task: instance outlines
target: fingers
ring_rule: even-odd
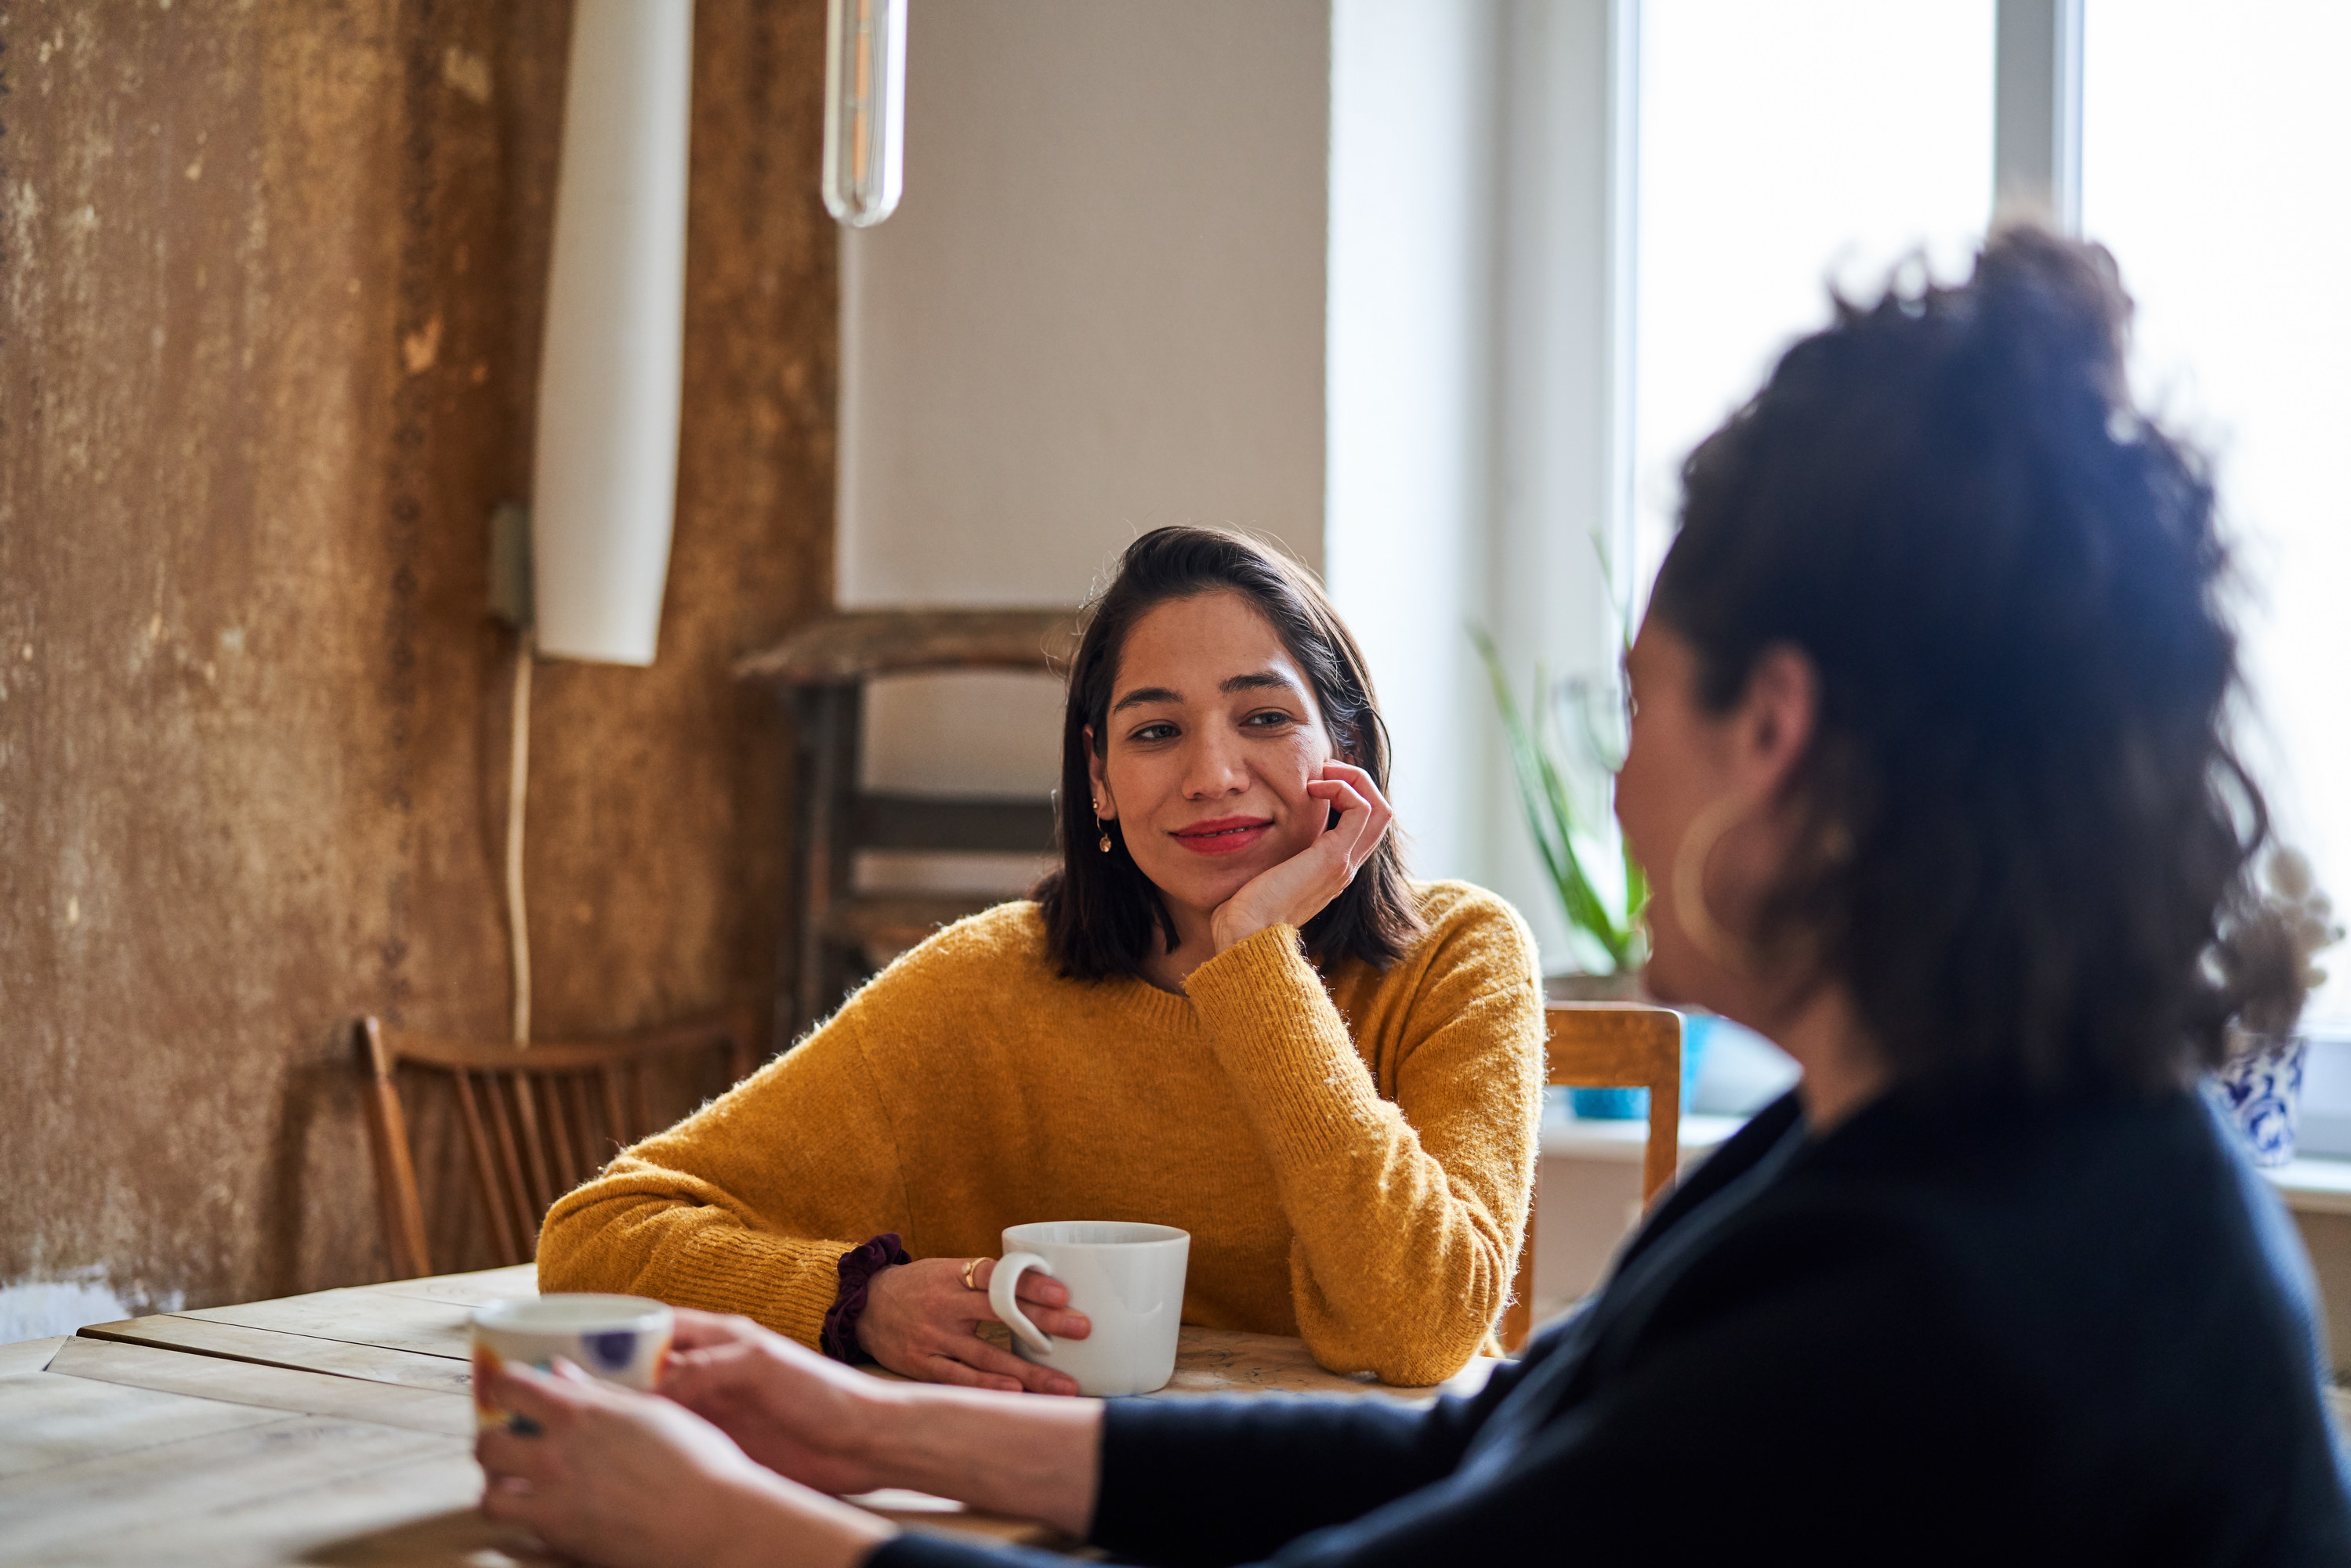
[[[484,1378],[490,1406],[528,1418],[543,1427],[570,1414],[583,1402],[570,1386],[528,1366],[508,1363],[491,1369],[477,1365],[475,1375]],[[559,1362],[558,1366],[568,1366],[569,1363]]]
[[[956,1264],[948,1292],[955,1301],[949,1311],[961,1316],[963,1331],[946,1330],[935,1321],[915,1338],[912,1365],[896,1368],[929,1381],[1006,1392],[1076,1394],[1076,1383],[1067,1375],[1023,1360],[967,1332],[975,1322],[999,1322],[987,1294],[998,1260],[981,1258],[969,1265],[970,1287],[963,1286],[963,1264]],[[1081,1340],[1091,1334],[1091,1322],[1083,1314],[1067,1310],[1069,1292],[1065,1284],[1033,1270],[1021,1278],[1015,1297],[1032,1323],[1048,1335]]]
[[[754,1365],[758,1351],[747,1343],[730,1342],[673,1354],[665,1362],[659,1382],[659,1391],[669,1398],[688,1405],[714,1390],[730,1389],[744,1383]]]
[[[1310,795],[1337,809],[1341,814],[1341,821],[1327,831],[1335,831],[1344,830],[1352,821],[1359,826],[1369,821],[1372,810],[1371,802],[1348,781],[1342,779],[1311,780],[1305,788]]]
[[[1067,1306],[1070,1298],[1068,1287],[1057,1280],[1032,1270],[1024,1276],[1015,1294],[1018,1301],[1047,1308],[1057,1309]]]
[[[1324,781],[1344,784],[1372,809],[1371,821],[1384,829],[1393,818],[1393,808],[1371,774],[1365,769],[1343,762],[1332,761],[1324,765]]]
[[[752,1342],[768,1337],[778,1337],[746,1316],[706,1312],[680,1307],[674,1310],[674,1350],[688,1350],[739,1343]]]
[[[1367,769],[1341,760],[1333,759],[1323,764],[1324,778],[1343,779],[1350,784],[1368,800],[1384,801],[1376,781]]]
[[[1067,1286],[1052,1277],[1032,1270],[1024,1275],[1016,1292],[1016,1299],[1025,1305],[1058,1309],[1067,1306],[1070,1297]]]
[[[1090,1320],[1079,1312],[1027,1305],[1026,1313],[1034,1326],[1049,1336],[1076,1340],[1090,1337],[1091,1329]]]
[[[1070,1293],[1065,1284],[1033,1269],[1023,1275],[1015,1292],[1016,1299],[1043,1328],[1044,1322],[1035,1312],[1038,1308],[1052,1310],[1067,1307]],[[972,1290],[984,1297],[987,1293],[998,1261],[992,1259],[977,1260],[972,1270]],[[985,1314],[989,1321],[995,1320],[991,1310]],[[1047,1333],[1057,1333],[1061,1331],[1048,1328]]]
[[[1014,1294],[1024,1313],[1040,1331],[1050,1336],[1082,1339],[1091,1335],[1091,1322],[1083,1314],[1065,1310],[1069,1300],[1068,1286],[1033,1269],[1023,1275]],[[997,1266],[997,1260],[980,1259],[973,1266],[971,1293],[965,1304],[976,1321],[1000,1322],[987,1293]]]
[[[1378,842],[1384,826],[1371,804],[1347,782],[1334,779],[1311,782],[1307,786],[1310,794],[1337,809],[1340,819],[1327,829],[1311,848],[1337,853],[1343,862],[1341,868],[1343,881],[1351,878]]]
[[[1338,808],[1342,817],[1333,832],[1353,826],[1357,834],[1348,846],[1351,872],[1375,849],[1393,820],[1393,809],[1366,769],[1333,760],[1324,765],[1324,779],[1309,784],[1309,789]],[[1315,790],[1315,783],[1339,787],[1323,791]]]
[[[515,1478],[492,1475],[486,1481],[480,1508],[483,1516],[494,1522],[517,1524],[535,1529],[538,1527],[542,1502],[528,1482]]]
[[[1011,1393],[1023,1392],[1024,1386],[1016,1377],[987,1374],[952,1357],[938,1355],[925,1359],[917,1368],[918,1375],[927,1380],[940,1384]]]
[[[550,1448],[538,1437],[526,1437],[505,1427],[486,1427],[476,1435],[475,1450],[476,1459],[492,1478],[517,1478],[527,1481],[544,1480],[551,1474]]]
[[[568,1358],[556,1356],[544,1376],[559,1385],[569,1385],[575,1391],[584,1394],[603,1390],[612,1385],[599,1382]]]
[[[1024,1301],[1034,1301],[1050,1307],[1066,1304],[1067,1287],[1050,1276],[1033,1269],[1022,1276],[1015,1296]],[[970,1289],[983,1294],[989,1290],[999,1260],[990,1258],[969,1260]]]
[[[1064,1374],[1025,1360],[977,1338],[955,1346],[953,1364],[973,1377],[985,1380],[969,1385],[1044,1394],[1074,1395],[1078,1390],[1074,1380]]]

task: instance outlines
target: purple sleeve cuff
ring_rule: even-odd
[[[870,1281],[884,1268],[913,1262],[896,1233],[882,1233],[841,1256],[837,1266],[840,1282],[835,1301],[824,1317],[819,1346],[829,1357],[854,1364],[874,1360],[862,1348],[857,1336],[857,1323],[865,1307]]]

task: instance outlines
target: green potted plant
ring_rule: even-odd
[[[1522,811],[1545,872],[1567,922],[1576,970],[1546,977],[1552,999],[1627,999],[1638,994],[1638,972],[1647,954],[1641,915],[1647,893],[1645,875],[1625,847],[1610,809],[1614,770],[1623,760],[1622,707],[1614,689],[1577,681],[1555,682],[1538,665],[1529,708],[1521,711],[1491,638],[1480,628],[1470,631],[1486,667],[1509,743]]]
[[[1555,682],[1538,665],[1528,709],[1520,709],[1491,638],[1475,626],[1469,631],[1484,662],[1510,746],[1521,810],[1567,925],[1575,970],[1545,977],[1546,997],[1554,1001],[1636,999],[1641,994],[1640,971],[1647,957],[1647,934],[1642,920],[1648,889],[1644,871],[1631,854],[1612,813],[1614,779],[1627,744],[1622,692],[1614,684],[1573,680]],[[1620,1121],[1646,1115],[1646,1090],[1574,1089],[1568,1097],[1578,1117]],[[1695,1081],[1705,1036],[1698,1019],[1686,1019],[1683,1081],[1685,1099]]]

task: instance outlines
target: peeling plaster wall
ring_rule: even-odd
[[[0,1282],[70,1281],[137,1306],[256,1298],[381,1277],[384,1268],[345,1021],[370,1009],[423,1029],[499,1038],[507,1013],[506,931],[499,896],[511,642],[486,615],[488,515],[499,500],[525,497],[569,7],[549,2],[128,3],[0,5]],[[528,851],[538,1033],[598,1032],[686,1014],[770,988],[785,873],[789,738],[766,699],[732,683],[726,667],[830,600],[837,297],[835,235],[816,200],[823,14],[817,1],[701,0],[697,13],[681,496],[658,662],[650,671],[549,663],[537,677]]]

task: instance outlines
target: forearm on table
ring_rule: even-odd
[[[707,1521],[722,1538],[721,1545],[695,1554],[699,1568],[857,1568],[898,1534],[897,1528],[872,1512],[823,1495],[777,1476],[765,1476],[728,1484]]]
[[[1429,1151],[1402,1107],[1383,1098],[1331,1000],[1309,972],[1293,972],[1270,946],[1249,956],[1258,973],[1209,997],[1219,1058],[1247,1110],[1300,1249],[1307,1279],[1299,1281],[1301,1329],[1325,1364],[1375,1373],[1389,1382],[1426,1383],[1447,1376],[1473,1354],[1502,1308],[1523,1219],[1523,1198],[1513,1205],[1509,1188],[1523,1186],[1531,1150],[1487,1133],[1477,1150],[1448,1151],[1462,1169],[1457,1173]],[[1437,1107],[1453,1121],[1483,1122],[1463,1106]]]
[[[797,1047],[679,1124],[623,1151],[588,1181],[555,1201],[542,1227],[538,1255],[543,1289],[630,1291],[705,1310],[739,1312],[812,1346],[838,1291],[841,1255],[883,1231],[906,1232],[906,1203],[888,1101],[871,1071],[851,1007]],[[869,993],[858,1006],[870,1015],[876,1004]]]
[[[1335,1003],[1286,928],[1259,933],[1196,970],[1188,986],[1270,1168],[1299,1249],[1292,1259],[1301,1331],[1325,1365],[1374,1372],[1388,1382],[1426,1382],[1451,1375],[1479,1346],[1506,1301],[1523,1227],[1540,1100],[1541,1020],[1532,988],[1504,973],[1513,966],[1460,961],[1422,984],[1397,1056],[1394,1102],[1384,1097]]]
[[[1399,1112],[1387,1106],[1352,1148],[1275,1161],[1277,1189],[1293,1233],[1293,1291],[1301,1332],[1320,1361],[1337,1371],[1372,1371],[1386,1382],[1416,1385],[1443,1380],[1478,1352],[1507,1302],[1524,1224],[1523,1207],[1508,1207],[1509,1195],[1481,1190],[1510,1180],[1467,1180],[1427,1152]]]
[[[1460,1369],[1482,1346],[1509,1298],[1518,1231],[1504,1228],[1480,1204],[1451,1193],[1443,1171],[1424,1161],[1388,1173],[1389,1179],[1332,1184],[1332,1188],[1363,1193],[1363,1204],[1350,1215],[1322,1190],[1307,1200],[1286,1204],[1293,1227],[1292,1285],[1301,1333],[1320,1363],[1340,1372],[1370,1371],[1387,1383],[1415,1386],[1439,1382]]]
[[[538,1271],[541,1290],[615,1291],[648,1295],[677,1305],[742,1314],[812,1347],[839,1289],[838,1260],[856,1243],[841,1239],[784,1236],[755,1228],[724,1208],[664,1196],[620,1194],[590,1200],[583,1189],[559,1204],[549,1216],[539,1245]]]
[[[909,1384],[884,1384],[877,1387],[872,1413],[857,1435],[862,1455],[890,1485],[951,1498],[985,1511],[1050,1523],[1071,1536],[1083,1538],[1091,1523],[1098,1490],[1103,1407],[1101,1400],[1050,1397]]]

